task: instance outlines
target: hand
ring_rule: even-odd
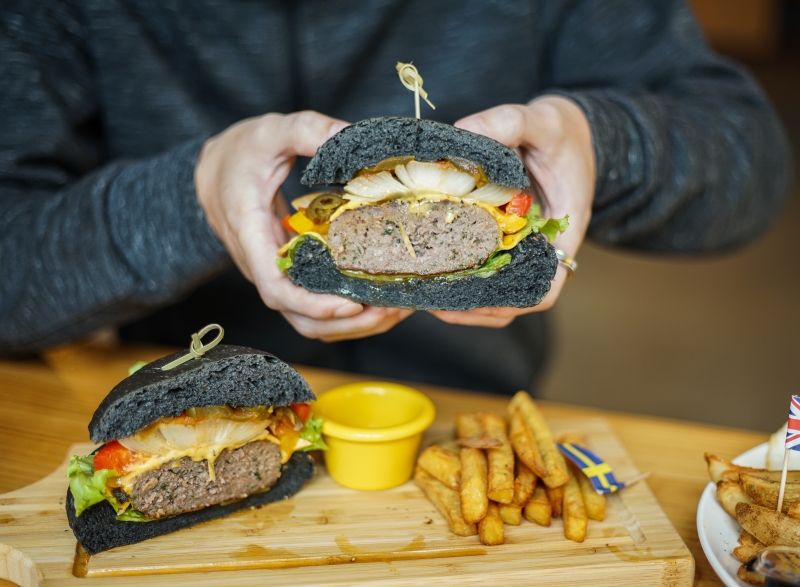
[[[246,278],[255,284],[265,304],[283,315],[299,333],[307,337],[331,340],[361,337],[385,332],[412,312],[397,309],[368,307],[337,296],[315,294],[294,285],[276,265],[277,249],[290,239],[278,219],[284,199],[276,194],[289,173],[297,155],[312,156],[320,145],[348,124],[314,112],[307,111],[287,115],[269,114],[239,122],[206,142],[201,151],[195,170],[195,183],[198,200],[211,227],[227,248],[237,266]]]
[[[543,216],[560,218],[569,213],[569,226],[566,232],[558,236],[553,244],[574,259],[584,238],[589,223],[595,183],[596,170],[590,125],[583,112],[573,101],[557,96],[543,96],[526,105],[502,105],[465,118],[455,123],[457,127],[488,136],[516,150],[539,189],[539,202]],[[480,308],[465,312],[431,312],[443,321],[455,324],[497,327],[507,326],[518,315],[530,312],[547,310],[555,303],[567,278],[567,269],[559,265],[549,293],[540,304],[531,308]]]

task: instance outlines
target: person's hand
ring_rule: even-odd
[[[198,200],[212,228],[226,247],[243,275],[255,285],[267,306],[282,313],[297,331],[306,337],[332,340],[363,337],[384,332],[409,315],[410,311],[386,308],[366,307],[337,296],[315,294],[294,285],[276,265],[277,249],[290,239],[277,215],[285,209],[278,190],[288,175],[297,155],[312,156],[320,145],[348,124],[314,112],[307,111],[287,115],[269,114],[237,123],[206,142],[202,149],[195,170],[195,183]]]
[[[490,137],[516,150],[538,187],[542,216],[559,218],[569,214],[569,228],[557,237],[554,246],[565,251],[568,256],[574,258],[584,238],[590,219],[596,171],[590,126],[583,111],[572,101],[558,96],[543,96],[526,105],[502,105],[465,118],[455,123],[457,127]],[[559,264],[555,278],[545,299],[537,306],[530,308],[481,308],[464,312],[439,311],[431,312],[446,323],[494,327],[505,327],[518,315],[530,312],[547,310],[555,303],[567,278],[567,270]]]

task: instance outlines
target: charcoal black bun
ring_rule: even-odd
[[[417,161],[433,162],[452,157],[464,158],[481,165],[490,182],[509,187],[521,189],[530,188],[530,182],[525,168],[513,150],[490,138],[435,121],[395,117],[382,117],[365,120],[347,127],[332,137],[321,146],[304,171],[301,180],[304,185],[332,184],[347,184],[360,169],[371,167],[389,157],[413,155]]]
[[[95,412],[89,425],[90,439],[97,444],[131,435],[160,417],[176,417],[184,410],[191,407],[223,405],[238,406],[282,406],[314,400],[315,396],[306,382],[295,370],[271,354],[250,348],[220,344],[206,352],[201,358],[191,360],[165,372],[160,368],[189,351],[185,350],[150,363],[114,387]]]
[[[71,491],[67,489],[66,502],[66,510],[69,524],[79,542],[89,554],[94,554],[117,547],[132,544],[226,516],[243,509],[262,506],[266,504],[290,497],[299,491],[306,482],[313,477],[315,471],[313,461],[307,453],[297,451],[281,469],[281,475],[276,483],[269,490],[226,505],[217,505],[167,518],[146,522],[130,522],[118,521],[113,507],[106,501],[95,504],[76,517],[74,501]]]
[[[469,276],[450,279],[441,276],[412,278],[401,281],[379,282],[347,276],[338,270],[326,245],[314,238],[307,238],[296,248],[288,274],[292,282],[313,292],[335,294],[367,305],[423,310],[448,310],[461,311],[484,307],[530,307],[539,303],[545,296],[555,275],[558,263],[554,249],[542,234],[531,234],[509,251],[513,260],[490,277]]]

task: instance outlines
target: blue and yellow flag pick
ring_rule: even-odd
[[[613,493],[646,477],[647,473],[636,477],[626,483],[617,481],[609,464],[602,460],[600,456],[584,447],[569,443],[557,444],[561,452],[589,478],[595,490],[600,494]]]

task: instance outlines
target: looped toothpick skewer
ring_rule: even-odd
[[[192,334],[192,341],[189,348],[189,353],[173,361],[162,367],[162,370],[169,370],[187,362],[193,359],[198,359],[204,355],[207,351],[217,346],[224,336],[224,330],[219,324],[209,324],[202,329],[197,333]],[[201,339],[212,330],[218,330],[218,334],[216,338],[207,344],[202,344]]]
[[[397,62],[396,69],[402,83],[408,89],[414,91],[415,95],[415,106],[416,118],[420,120],[420,96],[424,99],[431,108],[435,110],[435,106],[430,101],[427,96],[427,92],[422,88],[423,84],[423,79],[419,74],[417,69],[412,63],[407,63]]]

